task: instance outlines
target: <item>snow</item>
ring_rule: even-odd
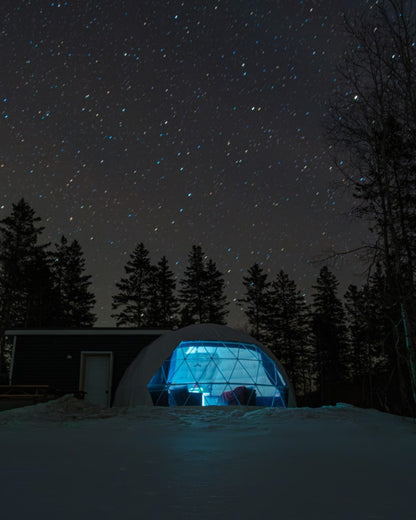
[[[334,407],[285,409],[248,407],[164,408],[144,407],[103,409],[71,397],[64,397],[58,400],[0,413],[0,490],[2,518],[101,519],[237,519],[401,519],[415,519],[414,496],[416,481],[416,424],[415,420],[340,404]]]

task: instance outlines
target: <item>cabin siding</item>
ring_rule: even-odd
[[[113,357],[112,398],[125,371],[142,349],[162,334],[150,334],[106,335],[105,333],[99,334],[78,335],[61,333],[56,335],[36,333],[32,335],[28,334],[15,336],[15,347],[11,381],[12,385],[34,384],[48,384],[57,395],[76,392],[79,388],[81,351],[112,351]]]

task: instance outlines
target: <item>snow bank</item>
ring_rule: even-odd
[[[0,412],[0,425],[34,422],[51,422],[77,420],[109,417],[114,415],[118,412],[110,408],[104,409],[85,400],[78,399],[70,395],[66,395],[58,399],[36,404],[31,406],[27,406]]]
[[[50,422],[93,421],[97,419],[116,418],[117,422],[138,420],[143,421],[164,422],[166,426],[207,428],[220,428],[241,427],[245,430],[252,428],[263,430],[266,423],[269,427],[276,424],[280,430],[286,426],[292,427],[297,423],[305,421],[317,421],[330,424],[340,422],[345,425],[350,423],[361,424],[379,428],[385,427],[394,424],[396,428],[413,428],[416,424],[416,419],[395,416],[370,409],[361,409],[345,403],[339,403],[335,406],[326,406],[319,408],[275,408],[246,406],[230,407],[167,407],[139,406],[127,408],[103,408],[84,400],[67,395],[58,399],[33,405],[0,412],[0,425],[14,425],[28,423],[39,424]]]

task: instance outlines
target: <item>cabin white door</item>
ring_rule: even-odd
[[[89,352],[85,351],[81,353],[80,387],[80,391],[85,393],[85,399],[94,404],[104,407],[110,406],[111,393],[112,371],[113,357],[112,352],[94,351]]]

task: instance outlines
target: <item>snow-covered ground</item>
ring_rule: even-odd
[[[416,424],[414,420],[343,405],[318,409],[276,409],[247,407],[167,408],[99,409],[82,401],[65,397],[56,401],[0,413],[0,514],[3,519],[101,519],[196,519],[285,519],[393,519],[416,519]]]

